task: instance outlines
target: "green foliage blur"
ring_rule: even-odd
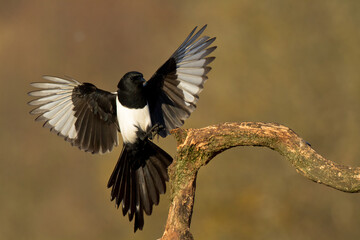
[[[88,1],[84,0],[62,1],[48,1],[0,0],[0,144],[1,148],[0,167],[0,239],[16,240],[27,239],[51,240],[74,239],[156,239],[161,237],[165,225],[169,203],[168,195],[162,197],[151,217],[146,217],[144,230],[133,235],[133,226],[110,201],[110,192],[106,184],[120,152],[120,146],[107,155],[93,155],[79,151],[60,138],[44,129],[28,113],[32,108],[26,104],[31,99],[26,93],[32,90],[28,83],[42,80],[41,75],[70,76],[82,82],[91,82],[103,89],[114,91],[121,76],[128,71],[135,70],[142,72],[147,79],[173,52],[195,25],[209,24],[205,34],[218,37],[215,43],[219,48],[213,53],[217,58],[214,62],[196,111],[186,123],[184,128],[197,128],[227,121],[253,121],[278,122],[291,128],[312,145],[314,149],[327,158],[346,165],[360,166],[360,109],[360,1],[313,0],[293,1],[284,0],[176,1],[157,0],[151,1]],[[360,239],[360,195],[343,193],[312,182],[297,174],[294,168],[280,155],[268,149],[240,147],[222,153],[199,172],[196,199],[191,229],[196,239],[281,239],[304,240]],[[160,140],[158,144],[174,156],[177,145],[171,136],[165,140]]]

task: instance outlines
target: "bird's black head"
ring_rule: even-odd
[[[120,79],[120,80],[117,86],[119,90],[131,90],[135,89],[140,88],[142,87],[145,81],[142,74],[140,72],[132,71],[127,73]]]
[[[142,108],[147,104],[146,97],[144,91],[143,85],[145,81],[142,74],[138,72],[133,71],[125,74],[120,80],[118,84],[118,92],[117,90],[119,100],[122,105],[128,108]]]

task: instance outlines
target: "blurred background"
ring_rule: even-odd
[[[157,239],[163,234],[169,203],[168,195],[162,197],[151,217],[145,217],[145,229],[133,235],[133,226],[110,201],[110,191],[105,186],[121,151],[120,146],[107,155],[93,155],[82,152],[42,127],[28,113],[32,108],[26,104],[31,99],[26,93],[32,90],[28,83],[41,80],[41,75],[70,76],[82,82],[91,82],[102,89],[114,91],[119,80],[127,71],[136,70],[142,72],[147,79],[165,62],[195,25],[209,24],[205,34],[217,37],[216,44],[218,48],[212,55],[216,56],[197,109],[186,123],[184,128],[198,128],[223,122],[260,121],[281,123],[291,128],[312,145],[314,149],[327,158],[345,165],[360,166],[360,66],[360,2],[348,0],[340,1],[235,0],[231,1],[168,1],[164,0],[144,1],[88,1],[84,0],[50,1],[0,0],[0,80],[1,84],[0,105],[0,239],[53,239]],[[296,173],[295,169],[278,153],[262,148],[240,147],[223,152],[199,172],[197,186],[197,192],[191,229],[196,239],[300,239],[360,239],[360,195],[344,193],[312,182]],[[170,136],[165,141],[160,139],[159,145],[174,156],[176,148],[175,140]]]

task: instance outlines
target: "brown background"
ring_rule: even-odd
[[[287,125],[309,142],[321,155],[340,163],[359,167],[360,105],[360,1],[291,1],[285,0],[263,1],[240,0],[228,1],[88,1],[84,0],[62,1],[2,1],[0,3],[0,132],[1,159],[0,164],[0,239],[156,239],[162,235],[167,215],[168,196],[164,196],[151,217],[146,217],[144,231],[133,234],[133,226],[109,200],[110,194],[106,184],[120,152],[120,147],[105,155],[93,155],[79,151],[41,127],[28,113],[32,109],[25,104],[31,99],[25,93],[31,90],[29,82],[40,81],[43,74],[62,76],[68,75],[78,80],[91,82],[104,89],[112,91],[123,74],[131,70],[141,71],[147,79],[169,57],[195,25],[209,24],[206,34],[217,37],[216,57],[196,111],[186,123],[185,128],[201,127],[226,121],[269,121]],[[220,155],[200,171],[193,219],[191,229],[196,239],[241,239],[360,239],[360,195],[343,193],[311,182],[301,176],[279,155],[271,150],[247,147],[230,150]],[[175,151],[175,140],[171,137],[158,143],[172,155]]]

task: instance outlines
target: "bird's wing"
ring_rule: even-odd
[[[29,113],[34,114],[39,114],[35,121],[45,121],[43,126],[49,127],[51,131],[62,137],[73,145],[79,147],[80,149],[94,153],[104,153],[112,150],[114,146],[118,145],[118,132],[119,130],[116,111],[116,96],[118,95],[97,88],[93,85],[89,83],[81,83],[72,79],[64,79],[56,77],[47,76],[43,77],[50,82],[31,83],[32,86],[41,89],[29,92],[29,96],[39,97],[28,104],[38,106]]]
[[[146,92],[151,115],[152,124],[159,124],[166,128],[158,133],[163,137],[169,134],[170,130],[182,126],[184,122],[196,108],[196,104],[199,98],[198,94],[202,91],[204,82],[207,80],[206,74],[212,69],[208,66],[216,57],[206,57],[216,49],[216,46],[208,47],[214,42],[215,38],[211,38],[207,36],[200,37],[206,27],[206,25],[195,33],[196,29],[195,27],[185,40],[169,59],[162,65],[145,85]]]

